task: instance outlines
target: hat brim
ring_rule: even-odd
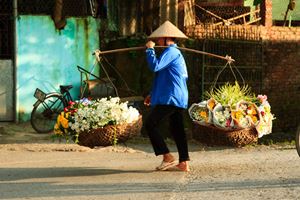
[[[167,37],[172,38],[176,38],[187,39],[188,37],[180,30],[174,25],[171,22],[167,21],[166,21],[159,27],[149,36],[148,37],[149,39],[156,38],[165,38]]]

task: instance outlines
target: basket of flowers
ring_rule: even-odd
[[[196,104],[192,104],[189,110],[189,114],[194,123],[193,124],[193,138],[201,142],[211,146],[220,145],[240,147],[249,144],[256,143],[260,137],[261,137],[272,132],[272,120],[275,118],[271,112],[271,107],[267,100],[267,95],[261,95],[255,96],[247,85],[241,87],[236,81],[234,85],[227,83],[217,89],[205,93],[209,100],[198,103],[204,107],[207,106],[209,114],[212,120],[207,122],[199,119],[201,119],[201,113],[197,112],[194,108]]]
[[[139,135],[142,127],[142,118],[137,109],[130,106],[129,107],[127,102],[120,102],[120,98],[117,97],[113,98],[104,98],[92,101],[85,98],[75,102],[69,102],[69,106],[65,108],[63,112],[58,117],[54,129],[54,136],[60,138],[66,139],[67,142],[71,140],[80,145],[92,148],[96,146],[107,146],[114,145],[118,142],[123,142],[134,136]]]

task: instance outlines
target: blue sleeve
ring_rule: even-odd
[[[159,59],[156,57],[155,50],[152,48],[148,48],[146,51],[148,65],[151,71],[152,70],[154,72],[160,71],[161,70],[168,66],[174,59],[174,56],[168,49],[164,51]]]

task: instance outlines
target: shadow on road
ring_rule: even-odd
[[[53,178],[57,177],[61,178],[66,177],[74,177],[95,176],[110,175],[114,174],[139,173],[152,173],[155,171],[151,170],[127,170],[111,169],[99,168],[95,168],[83,167],[85,168],[77,167],[74,168],[70,167],[62,168],[58,167],[60,168],[0,168],[0,181],[12,181],[29,179],[48,178]]]

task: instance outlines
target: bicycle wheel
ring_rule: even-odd
[[[44,101],[39,103],[38,105],[33,108],[31,115],[31,124],[34,129],[39,133],[48,133],[54,130],[54,126],[57,120],[57,116],[63,111],[64,107],[64,102],[63,98],[59,95],[55,94],[51,95],[51,93]]]
[[[296,140],[295,138],[296,143],[296,147],[299,157],[300,155],[300,124],[297,129],[296,136]]]

